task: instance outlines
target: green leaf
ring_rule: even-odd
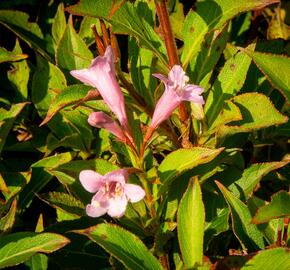
[[[63,3],[60,3],[59,5],[53,21],[52,28],[52,35],[55,46],[57,47],[57,46],[63,35],[65,31],[66,27],[66,20],[64,12],[64,7]]]
[[[30,270],[47,270],[48,268],[48,257],[46,255],[42,254],[35,254],[37,255],[33,255],[30,260],[24,264],[30,268]]]
[[[65,88],[66,88],[67,84],[66,79],[64,75],[58,67],[52,64],[40,56],[37,56],[37,65],[36,70],[33,76],[32,85],[32,101],[36,107],[38,112],[41,117],[45,117],[46,114],[52,102],[58,93]]]
[[[219,131],[220,136],[244,132],[250,132],[255,130],[285,123],[288,121],[288,117],[281,114],[273,105],[269,98],[262,94],[256,93],[246,93],[237,96],[232,99],[232,102],[238,106],[243,117],[243,120],[234,122],[235,125],[230,126],[223,126]]]
[[[282,191],[275,193],[271,198],[271,202],[268,204],[259,208],[254,217],[253,218],[252,222],[256,224],[264,223],[268,222],[272,219],[288,217],[290,217],[290,196],[288,192],[284,191]]]
[[[9,111],[4,110],[6,109],[0,108],[0,128],[1,126],[0,133],[0,153],[1,153],[7,137],[11,129],[16,118],[20,113],[23,109],[28,103],[24,102],[25,103],[20,103],[12,105]]]
[[[228,230],[229,230],[229,209],[226,207],[218,211],[217,216],[213,218],[210,222],[207,222],[204,231],[204,241],[205,249],[207,248],[209,244],[213,237],[219,234]]]
[[[2,194],[5,200],[5,204],[9,203],[11,199],[13,199],[23,188],[30,180],[31,178],[31,172],[29,171],[27,172],[10,172],[4,173],[6,172],[1,172],[0,178],[5,184],[6,188],[2,189],[2,185],[1,187],[2,191]]]
[[[132,81],[135,89],[152,109],[154,102],[154,91],[156,87],[155,81],[152,75],[152,63],[153,55],[152,51],[147,49],[139,48],[134,40],[130,40],[129,45],[130,67],[130,71]]]
[[[55,251],[61,248],[70,242],[67,238],[61,235],[52,233],[43,233],[39,234],[37,233],[23,232],[15,233],[8,235],[2,237],[0,244],[0,268],[2,268],[19,264],[29,259],[30,257],[39,252],[46,253],[50,253]]]
[[[85,43],[79,36],[76,32],[72,25],[70,20],[63,34],[61,39],[58,44],[56,52],[56,61],[58,66],[63,69],[67,72],[73,70],[87,68],[90,64],[93,57],[91,52]]]
[[[200,51],[203,42],[207,33],[215,29],[220,29],[224,25],[232,18],[242,12],[245,12],[254,9],[259,9],[270,4],[277,3],[280,1],[278,0],[253,0],[249,1],[239,0],[214,0],[212,1],[201,1],[196,4],[196,11],[190,11],[187,16],[184,22],[183,34],[184,44],[184,48],[181,57],[182,62],[184,67],[187,67],[192,58]]]
[[[264,248],[264,243],[263,238],[261,233],[258,229],[256,225],[250,223],[252,218],[249,210],[245,204],[237,198],[230,192],[221,184],[219,182],[215,181],[217,185],[222,193],[231,211],[232,223],[233,230],[235,234],[243,248],[243,249],[247,248],[251,251]]]
[[[67,213],[71,214],[74,216],[79,217],[83,215],[85,211],[84,210],[85,208],[83,203],[71,195],[66,193],[60,192],[48,192],[50,193],[40,196],[42,200],[43,200],[53,207],[62,210]]]
[[[22,101],[26,101],[28,97],[28,86],[30,70],[30,69],[26,60],[22,61],[16,62],[12,64],[13,68],[8,71],[8,78],[16,92],[16,95],[15,100],[20,102]],[[22,50],[19,44],[18,40],[16,40],[16,43],[14,48],[13,53],[18,54],[22,54]]]
[[[246,48],[245,52],[252,58],[254,62],[258,67],[265,75],[268,80],[272,83],[274,87],[278,88],[285,97],[290,104],[290,81],[289,77],[290,69],[290,58],[285,56],[279,55],[262,53],[258,52],[248,51]]]
[[[55,98],[50,106],[46,116],[42,123],[40,124],[42,125],[46,124],[53,116],[63,108],[69,105],[71,105],[81,101],[82,99],[86,97],[86,96],[92,88],[92,87],[84,85],[80,84],[82,85],[72,85],[67,87],[60,92]],[[99,93],[95,90],[92,92],[97,94],[96,95]]]
[[[211,126],[214,121],[217,117],[223,106],[225,101],[236,95],[239,92],[243,85],[252,59],[243,52],[239,52],[227,61],[219,74],[212,87],[207,98],[204,110],[207,118],[208,125]],[[254,46],[250,44],[251,48]]]
[[[40,160],[32,165],[32,174],[31,179],[25,187],[21,193],[19,197],[19,208],[23,208],[30,204],[31,201],[35,194],[41,190],[53,177],[48,171],[58,167],[59,166],[70,161],[75,157],[75,153],[66,152],[68,153],[55,154],[57,155],[49,157]]]
[[[124,264],[128,269],[137,270],[151,269],[154,270],[161,270],[163,269],[159,262],[150,252],[140,239],[133,234],[116,225],[106,224],[103,223],[93,227],[87,228],[89,229],[74,231],[77,233],[83,234],[89,237],[93,241],[97,243],[105,249],[109,253]]]
[[[260,270],[264,269],[279,270],[286,270],[290,269],[290,256],[289,249],[285,248],[273,248],[261,252],[259,253],[249,260],[246,263],[241,269],[242,270]]]
[[[165,190],[171,182],[173,180],[181,174],[188,170],[192,169],[198,165],[207,163],[211,161],[223,151],[223,148],[216,149],[212,149],[199,147],[194,147],[190,149],[180,149],[175,151],[171,153],[163,160],[158,169],[158,174],[160,178],[162,185],[160,189],[160,193],[164,192],[164,188]]]
[[[226,46],[229,34],[228,31],[228,26],[225,26],[223,29],[214,31],[208,36],[206,37],[204,45],[199,53],[191,60],[190,65],[190,69],[189,74],[191,75],[191,79],[194,83],[199,85],[204,88],[207,89],[213,70],[219,59]]]
[[[38,25],[33,22],[29,22],[29,18],[28,14],[19,11],[7,10],[0,10],[0,23],[2,24],[15,33],[15,34],[26,42],[31,46],[41,53],[42,55],[48,59],[50,59],[50,57],[45,50],[46,44],[45,44],[43,35]]]
[[[1,47],[0,48],[0,63],[7,62],[12,62],[22,60],[27,58],[29,56],[26,54],[18,53],[7,51],[5,48]]]
[[[102,18],[108,20],[112,24],[114,33],[123,34],[127,34],[136,38],[140,46],[148,49],[152,51],[165,66],[167,66],[166,50],[161,38],[157,35],[145,16],[147,12],[150,12],[148,5],[144,2],[142,6],[139,10],[131,3],[126,1],[118,8],[112,3],[116,2],[111,0],[98,1],[93,3],[89,0],[81,0],[78,4],[68,7],[66,10],[73,14]],[[111,14],[111,10],[116,11]]]
[[[244,170],[242,175],[239,179],[234,182],[229,186],[229,190],[233,192],[233,194],[237,196],[241,199],[248,199],[252,194],[255,188],[262,178],[270,172],[274,170],[276,170],[287,165],[290,161],[290,160],[286,160],[284,161],[279,162],[275,162],[257,163],[252,165]]]
[[[3,232],[5,232],[11,230],[14,224],[15,220],[17,207],[17,203],[16,199],[14,199],[9,210],[7,214],[0,219],[0,233]]]
[[[188,269],[193,269],[194,267],[201,266],[203,262],[203,242],[205,222],[205,212],[202,197],[201,189],[197,177],[195,180],[189,182],[189,186],[182,199],[179,206],[177,218],[178,223],[177,227],[179,244],[185,267]]]

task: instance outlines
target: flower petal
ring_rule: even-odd
[[[125,184],[124,188],[124,192],[131,202],[137,202],[141,200],[145,197],[145,192],[142,187],[139,186],[134,184]]]
[[[86,207],[86,212],[88,216],[93,217],[99,217],[105,214],[106,214],[107,210],[107,208],[104,208],[100,206],[95,206],[91,204],[88,204]]]
[[[87,191],[93,193],[97,191],[103,184],[103,176],[99,174],[92,170],[84,170],[80,172],[79,178],[82,185]]]
[[[122,197],[113,198],[109,200],[109,205],[107,213],[112,217],[114,217],[119,218],[123,216],[126,210],[127,204],[128,202],[126,196],[122,196]]]
[[[99,128],[103,128],[107,130],[113,134],[122,141],[125,142],[126,140],[126,138],[122,130],[118,124],[110,117],[106,114],[102,112],[93,112],[89,115],[88,122],[91,126],[93,126]]]
[[[186,90],[183,91],[182,96],[183,100],[191,101],[195,103],[203,104],[205,103],[203,97],[199,95],[203,92],[203,89],[201,87],[197,86],[196,87],[192,86],[194,87],[187,87]]]
[[[117,182],[124,186],[129,175],[127,170],[123,169],[118,169],[120,170],[115,170],[104,175],[105,181],[112,182]]]
[[[167,82],[169,81],[167,77],[161,74],[157,73],[151,75],[159,79],[160,80],[165,84],[169,83]]]
[[[174,85],[180,87],[178,88],[183,88],[189,80],[188,76],[186,76],[185,72],[181,66],[179,65],[174,65],[170,71],[168,75],[169,82],[170,80],[173,86]]]
[[[171,87],[167,87],[164,92],[163,94],[157,103],[155,108],[150,126],[150,127],[154,129],[162,122],[167,119],[168,119],[171,114],[178,106],[182,101],[182,99]]]
[[[125,107],[124,98],[120,87],[117,82],[116,77],[114,65],[114,60],[112,48],[108,45],[104,56],[99,56],[94,59],[88,69],[79,70],[71,71],[71,75],[75,77],[83,82],[96,87],[105,102],[109,107],[112,112],[114,112],[122,126],[128,130],[128,124]]]

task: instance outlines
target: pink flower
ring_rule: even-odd
[[[172,67],[169,73],[168,78],[161,74],[152,74],[156,77],[162,81],[165,85],[165,90],[163,94],[157,103],[155,109],[152,119],[150,127],[154,129],[162,122],[167,119],[176,108],[180,105],[182,101],[191,101],[195,103],[204,104],[203,96],[202,98],[201,94],[205,91],[199,86],[190,84],[186,84],[189,80],[188,76],[186,76],[184,71],[180,65],[176,65]]]
[[[104,56],[99,56],[92,60],[90,67],[88,69],[76,70],[70,71],[71,75],[83,82],[96,88],[97,89],[107,105],[108,105],[112,112],[114,112],[118,119],[121,125],[126,128],[128,127],[128,124],[125,107],[124,98],[119,85],[118,84],[116,78],[114,63],[114,57],[112,48],[109,45],[106,49]]]
[[[86,205],[86,212],[88,216],[94,217],[98,217],[103,215],[107,213],[112,217],[118,218],[123,216],[125,212],[127,205],[128,201],[137,202],[143,199],[145,195],[144,190],[140,186],[132,184],[127,184],[126,181],[128,177],[128,173],[125,169],[120,169],[110,172],[103,176],[94,171],[90,170],[84,170],[80,172],[80,181],[84,188],[88,191],[92,193],[96,193],[93,197],[90,204]]]
[[[92,126],[99,128],[103,128],[107,130],[111,133],[115,135],[120,141],[126,142],[126,137],[124,133],[120,127],[111,117],[106,114],[102,112],[93,112],[89,115],[88,122],[88,123]]]

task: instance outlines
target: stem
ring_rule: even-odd
[[[180,64],[179,60],[175,41],[170,23],[169,16],[166,3],[166,0],[163,0],[159,1],[155,0],[156,9],[159,20],[163,35],[168,55],[169,61],[169,66],[172,67],[175,65],[179,65]],[[184,102],[179,105],[179,111],[180,119],[183,123],[184,122],[188,119],[188,116]]]
[[[105,46],[106,47],[110,45],[110,39],[107,31],[106,26],[103,20],[100,19],[100,24],[102,33]]]
[[[103,43],[101,38],[98,33],[95,25],[92,25],[91,28],[93,32],[95,37],[95,41],[97,46],[98,51],[101,56],[104,55],[105,51],[105,47]]]

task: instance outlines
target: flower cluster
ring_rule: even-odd
[[[84,83],[92,86],[97,89],[105,102],[118,119],[118,123],[105,113],[101,112],[95,112],[91,113],[88,119],[88,123],[92,126],[99,128],[104,128],[117,137],[120,141],[130,144],[133,148],[135,145],[131,133],[130,126],[127,119],[124,97],[119,86],[116,78],[114,62],[114,55],[111,46],[107,46],[104,56],[99,56],[94,59],[88,69],[77,70],[71,71],[71,75],[78,79]],[[85,189],[90,192],[97,193],[93,196],[91,204],[87,205],[86,211],[89,216],[98,217],[106,213],[113,217],[120,217],[124,214],[128,201],[135,202],[143,199],[145,195],[144,190],[139,186],[126,183],[128,176],[127,170],[117,170],[103,176],[93,171],[85,170],[80,173],[80,180]],[[196,85],[188,84],[189,79],[180,65],[174,65],[169,73],[168,78],[161,74],[154,74],[154,76],[162,81],[165,86],[164,92],[157,103],[153,115],[149,130],[153,131],[164,121],[169,118],[173,111],[184,101],[191,101],[197,104],[205,104],[202,95],[203,89]],[[148,138],[144,139],[145,145]]]

